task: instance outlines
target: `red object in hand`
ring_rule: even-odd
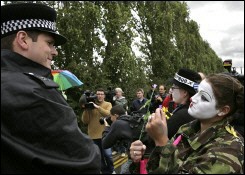
[[[148,159],[144,159],[140,161],[140,174],[148,174],[146,168],[146,164],[147,166]]]

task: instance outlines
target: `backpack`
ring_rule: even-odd
[[[128,121],[129,123],[130,128],[131,128],[133,133],[133,137],[132,139],[133,141],[138,140],[141,133],[142,127],[144,130],[143,126],[144,128],[144,114],[140,113],[133,113],[130,115],[124,115],[120,116],[119,120],[121,120]]]
[[[143,141],[141,142],[147,146],[147,148],[145,154],[150,154],[153,149],[154,149],[155,145],[154,141],[151,139],[145,130],[145,126],[143,126],[147,123],[144,123],[144,114],[140,113],[131,113],[131,115],[123,115],[118,118],[118,120],[121,120],[128,121],[133,134],[132,133],[133,137],[130,142],[124,143],[127,148],[129,149],[132,142],[139,140],[140,135],[143,128],[143,130],[142,135],[140,140]]]

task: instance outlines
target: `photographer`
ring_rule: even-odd
[[[138,139],[143,125],[144,121],[141,114],[130,115],[126,115],[126,111],[123,107],[122,105],[116,105],[111,108],[110,113],[110,118],[112,122],[111,126],[107,123],[108,119],[104,119],[104,123],[106,127],[103,133],[102,134],[102,144],[103,148],[109,148],[113,146],[114,145],[122,146],[122,145],[126,147],[126,150],[128,154],[129,152],[129,147],[131,143],[133,141]],[[129,166],[132,162],[132,161],[129,156],[127,157],[129,157],[127,162],[122,165],[120,174],[130,174],[129,170]],[[151,153],[151,149],[155,147],[155,146],[151,139],[148,138],[143,141],[148,147],[147,151],[146,152],[146,156],[150,151]]]
[[[96,92],[96,97],[97,97],[94,102],[92,101],[88,103],[93,104],[93,108],[84,108],[83,114],[81,119],[83,123],[88,125],[88,134],[95,144],[99,146],[101,153],[101,173],[104,174],[112,174],[114,170],[113,162],[111,152],[111,148],[105,149],[102,148],[102,132],[104,131],[105,127],[104,125],[101,125],[99,121],[101,117],[105,117],[109,115],[110,113],[110,109],[112,108],[112,104],[109,102],[104,101],[105,97],[105,92],[102,88],[98,88]]]

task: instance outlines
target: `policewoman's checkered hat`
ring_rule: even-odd
[[[20,30],[33,31],[37,31],[35,30],[51,33],[54,37],[56,46],[64,44],[67,40],[64,36],[60,35],[56,30],[56,17],[57,15],[55,10],[43,4],[31,3],[17,3],[15,4],[9,4],[2,6],[1,7],[1,39],[16,32]]]
[[[195,94],[198,87],[199,83],[201,80],[201,76],[196,72],[192,70],[185,68],[181,68],[175,75],[173,79],[172,78],[172,83],[185,90],[189,92],[191,96]]]

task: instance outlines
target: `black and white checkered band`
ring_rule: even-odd
[[[197,89],[199,84],[188,79],[179,75],[176,73],[174,79],[181,83],[185,84],[195,89],[196,90]]]
[[[1,34],[4,35],[10,32],[23,29],[34,28],[45,28],[54,31],[56,31],[56,23],[54,22],[42,19],[25,19],[21,20],[13,20],[7,21],[2,23],[1,28]]]

